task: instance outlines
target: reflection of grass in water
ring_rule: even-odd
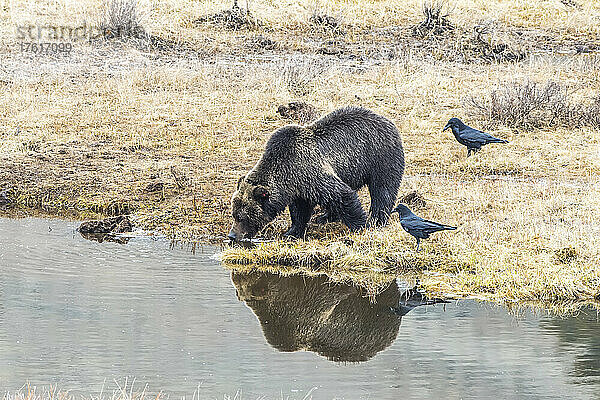
[[[327,269],[313,269],[273,264],[236,264],[224,261],[224,266],[235,271],[248,273],[255,270],[260,271],[287,276],[302,274],[308,276],[327,275],[332,282],[337,283],[354,284],[365,290],[365,295],[372,298],[386,288],[396,277],[394,274],[381,271],[358,271],[350,269],[335,268]]]
[[[247,270],[254,268],[282,274],[302,273],[307,274],[327,274],[334,281],[352,282],[365,288],[369,295],[374,295],[396,277],[401,277],[408,272],[419,273],[421,284],[430,295],[452,297],[474,297],[506,303],[516,302],[548,308],[561,312],[572,310],[585,303],[594,303],[600,301],[600,267],[580,260],[563,263],[556,259],[553,263],[543,256],[511,253],[510,249],[494,248],[483,249],[462,247],[459,240],[455,240],[449,235],[442,240],[430,240],[419,253],[414,251],[414,245],[408,237],[398,235],[396,223],[392,223],[391,227],[380,231],[369,231],[336,238],[326,241],[315,240],[292,242],[276,242],[264,243],[252,249],[230,248],[223,252],[222,261],[228,268]]]

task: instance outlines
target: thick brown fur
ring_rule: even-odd
[[[395,202],[404,169],[404,154],[399,132],[391,121],[366,109],[358,107],[347,107],[335,111],[307,126],[289,125],[274,131],[261,158],[252,170],[238,181],[238,187],[232,198],[232,211],[234,222],[230,235],[232,239],[250,238],[289,206],[292,224],[286,235],[301,238],[304,234],[314,208],[317,204],[330,215],[344,223],[352,230],[358,230],[366,226],[381,226],[386,224]],[[360,203],[356,191],[365,185],[369,188],[371,203],[369,220]]]

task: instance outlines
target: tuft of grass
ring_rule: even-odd
[[[330,65],[326,62],[313,58],[308,59],[304,58],[292,58],[284,63],[280,75],[280,79],[291,95],[303,97],[308,96],[315,88],[320,78],[329,73]]]
[[[341,23],[340,19],[330,15],[321,13],[315,11],[309,18],[309,22],[313,25],[323,28],[328,29],[335,31],[340,29]]]
[[[410,208],[419,209],[426,207],[427,203],[423,195],[416,191],[412,191],[399,198],[398,203],[402,203],[406,205]]]
[[[380,273],[393,272],[421,271],[433,268],[442,268],[446,271],[453,271],[470,268],[467,263],[460,261],[449,253],[437,251],[427,251],[417,252],[412,248],[400,245],[398,240],[387,239],[388,233],[376,231],[368,231],[364,233],[352,235],[346,238],[338,238],[326,241],[320,240],[312,240],[304,242],[274,242],[260,243],[256,248],[243,248],[235,247],[225,250],[221,256],[224,263],[247,265],[251,264],[291,266],[316,271],[326,271],[336,269],[341,269],[353,271],[368,271]]]
[[[600,93],[593,98],[593,100],[586,106],[582,106],[583,111],[582,114],[582,120],[585,126],[592,127],[596,129],[600,129]]]
[[[130,38],[141,39],[147,39],[148,35],[143,27],[141,22],[142,18],[138,8],[137,0],[108,0],[104,7],[103,17],[99,23],[99,27],[106,39],[126,39]]]
[[[424,1],[422,8],[422,11],[425,19],[412,28],[414,35],[421,37],[438,36],[455,29],[453,24],[449,20],[449,11],[446,1]]]
[[[322,31],[337,34],[343,33],[343,21],[341,15],[335,16],[331,15],[322,5],[320,1],[316,0],[313,5],[312,9],[313,8],[308,20],[309,25],[312,27]]]
[[[563,264],[568,264],[573,261],[577,259],[578,253],[576,249],[570,246],[555,250],[554,256],[554,260],[558,263]]]

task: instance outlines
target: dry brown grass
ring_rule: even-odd
[[[197,2],[190,0],[138,3],[146,33],[164,41],[160,49],[139,48],[135,43],[103,41],[77,43],[70,58],[21,54],[14,33],[14,25],[27,23],[76,25],[82,21],[94,22],[103,11],[103,2],[88,0],[69,8],[65,2],[8,3],[0,12],[0,190],[10,201],[4,210],[32,209],[79,218],[135,212],[138,224],[180,238],[222,239],[230,224],[229,199],[237,178],[255,163],[270,132],[287,122],[276,113],[279,105],[302,100],[325,112],[346,105],[363,105],[393,120],[401,131],[406,151],[407,167],[401,195],[417,190],[427,201],[419,214],[461,227],[456,233],[443,233],[425,243],[425,253],[415,256],[412,242],[394,223],[386,230],[352,238],[363,247],[339,245],[346,233],[337,227],[311,228],[311,241],[267,247],[269,264],[285,252],[289,264],[298,263],[315,252],[326,255],[328,270],[342,271],[338,266],[382,267],[385,274],[397,274],[396,264],[434,270],[447,260],[458,263],[452,275],[422,281],[432,290],[480,294],[494,299],[591,298],[597,281],[599,222],[600,134],[595,126],[510,129],[502,125],[490,132],[511,141],[508,145],[488,146],[476,156],[465,159],[465,149],[440,130],[450,117],[457,116],[473,127],[483,127],[488,121],[465,105],[465,98],[481,98],[512,82],[557,82],[576,89],[571,101],[583,104],[599,95],[600,59],[594,48],[600,34],[600,2],[596,0],[572,8],[558,1],[454,1],[447,18],[457,28],[436,37],[416,38],[411,29],[423,19],[421,1],[319,1],[319,13],[340,19],[343,30],[317,29],[309,21],[316,9],[313,1],[287,3],[256,0],[249,3],[252,15],[261,25],[234,31],[212,24],[194,24],[196,19],[231,8],[231,2]],[[485,59],[485,52],[505,44],[526,54],[525,62]],[[282,216],[265,233],[277,236],[288,222]],[[235,252],[226,256],[246,261],[253,253]],[[479,26],[488,32],[477,37]],[[551,281],[560,275],[563,283]],[[311,270],[322,268],[313,262]]]

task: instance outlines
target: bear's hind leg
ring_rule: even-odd
[[[313,206],[309,204],[306,200],[300,199],[295,199],[289,206],[290,215],[292,223],[291,228],[283,235],[286,237],[303,238],[306,232],[307,226],[313,211]]]
[[[368,225],[370,227],[380,227],[386,225],[389,219],[391,211],[394,206],[395,200],[397,196],[398,188],[391,188],[369,184],[369,191],[371,199],[371,208],[370,206]]]
[[[357,193],[344,183],[340,182],[335,193],[330,193],[330,201],[323,205],[332,213],[332,214],[338,216],[340,221],[346,225],[351,231],[356,231],[365,227],[367,218],[359,199]]]

